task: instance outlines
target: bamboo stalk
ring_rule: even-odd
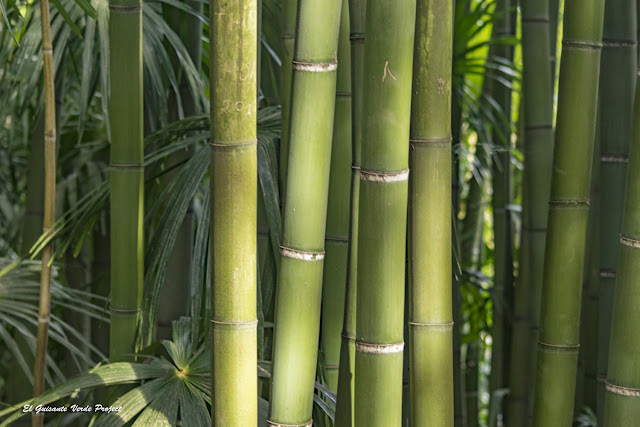
[[[282,243],[277,285],[273,366],[269,422],[274,425],[308,425],[311,421],[319,335],[325,234],[333,123],[334,119],[338,41],[342,1],[300,0],[298,5],[297,28],[293,66],[291,105],[291,120],[289,134],[289,158],[285,198]]]
[[[344,427],[353,426],[355,421],[354,405],[355,401],[355,350],[357,286],[358,231],[360,181],[360,173],[362,136],[364,73],[364,44],[365,38],[366,0],[349,0],[349,19],[351,51],[352,124],[352,164],[350,206],[349,250],[348,257],[344,312],[336,409],[336,427]]]
[[[417,4],[416,16],[410,144],[410,187],[409,302],[409,369],[410,373],[411,425],[416,426],[434,425],[453,426],[454,415],[452,342],[453,320],[452,308],[451,209],[451,75],[453,32],[453,4],[446,0],[419,0]]]
[[[347,273],[350,215],[351,165],[352,161],[351,148],[351,111],[352,107],[351,94],[351,79],[348,0],[342,0],[342,7],[338,53],[338,63],[335,104],[335,115],[332,142],[325,245],[326,259],[324,264],[322,305],[321,344],[324,362],[325,376],[330,390],[336,392],[338,387],[341,335],[343,326],[345,293]]]
[[[245,426],[256,425],[257,415],[257,259],[257,132],[256,125],[257,103],[257,0],[234,2],[215,0],[210,10],[210,38],[213,42],[210,47],[211,115],[211,229],[210,246],[211,268],[211,312],[212,426]]]
[[[282,83],[281,90],[281,133],[279,174],[280,184],[280,200],[284,201],[286,192],[289,152],[291,106],[292,76],[292,61],[294,57],[294,53],[296,29],[296,19],[298,4],[298,0],[282,0],[283,19],[282,28],[282,56],[281,79]]]
[[[549,40],[549,1],[522,0],[522,28],[524,126],[524,144],[525,166],[523,180],[523,210],[520,283],[516,288],[514,298],[518,305],[518,316],[511,348],[512,358],[508,420],[513,425],[529,425],[530,405],[535,376],[535,348],[538,330],[545,240],[547,229],[547,211],[551,174],[553,138],[553,102],[550,66],[548,61],[550,45]],[[525,340],[521,333],[530,324],[530,332]]]
[[[415,0],[378,0],[367,3],[366,27],[377,31],[367,33],[364,60],[363,123],[358,236],[358,276],[356,312],[357,333],[356,349],[355,426],[379,426],[400,425],[402,414],[402,381],[406,230],[408,183],[408,151],[414,33],[416,4]]]
[[[628,151],[631,138],[633,111],[633,89],[636,79],[637,51],[636,47],[637,27],[635,10],[636,0],[611,0],[606,3],[604,15],[603,42],[600,68],[598,124],[600,144],[599,154],[601,203],[604,208],[600,210],[599,221],[599,261],[598,354],[598,373],[601,378],[606,378],[609,352],[608,344],[611,328],[611,321],[616,271],[618,260],[618,243],[621,226],[625,182],[627,171]],[[602,424],[604,416],[605,383],[601,381],[598,385],[598,418]]]
[[[568,425],[572,423],[579,336],[580,306],[589,200],[589,183],[594,140],[604,2],[600,0],[581,1],[567,0],[565,4],[563,46],[560,74],[557,131],[554,152],[552,183],[548,218],[549,230],[546,242],[543,289],[541,304],[533,426]]]
[[[493,194],[492,198],[494,241],[493,313],[491,370],[489,390],[493,399],[495,395],[495,391],[508,386],[510,333],[511,329],[511,320],[508,315],[508,307],[512,306],[513,266],[511,219],[510,213],[507,209],[512,200],[511,187],[511,88],[499,82],[491,81],[490,93],[502,110],[504,115],[502,123],[496,128],[492,129],[493,147],[495,160],[492,164],[492,182]],[[496,5],[496,20],[494,21],[493,34],[498,37],[513,36],[511,23],[510,0],[499,0]],[[509,61],[513,61],[513,48],[505,44],[493,46],[495,55]]]
[[[630,149],[621,234],[619,238],[619,255],[614,299],[607,380],[605,385],[606,389],[604,425],[611,426],[635,425],[640,416],[640,406],[638,402],[640,395],[640,378],[638,366],[640,355],[638,351],[640,344],[638,335],[635,329],[640,319],[637,307],[640,302],[640,296],[637,277],[640,264],[640,214],[640,187],[640,85],[636,80],[635,95],[635,103],[633,115],[633,136]],[[634,11],[626,11],[638,19],[638,9]]]
[[[111,240],[111,313],[110,336],[110,358],[111,362],[132,360],[135,347],[142,295],[144,250],[143,229],[143,180],[144,176],[143,153],[143,93],[142,70],[142,17],[140,0],[111,0],[109,25],[110,41],[110,111],[111,133],[110,164],[111,193],[110,198]]]
[[[48,0],[41,0],[40,4],[42,37],[42,53],[43,57],[45,102],[44,117],[44,205],[43,229],[46,234],[53,227],[55,220],[56,161],[56,123],[55,90],[53,62],[53,53]],[[42,261],[37,332],[36,352],[34,362],[34,370],[33,393],[34,397],[43,394],[45,387],[46,359],[50,318],[51,288],[51,268],[53,249],[53,243],[49,243],[42,251]],[[44,414],[34,412],[32,416],[32,426],[41,427],[44,421]]]

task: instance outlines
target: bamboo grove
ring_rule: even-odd
[[[0,1],[0,425],[347,427],[635,426],[640,422],[640,339],[634,329],[640,320],[640,106],[638,0],[152,0]]]

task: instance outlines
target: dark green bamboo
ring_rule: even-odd
[[[566,0],[564,16],[563,45],[559,83],[558,113],[548,220],[549,228],[545,249],[544,278],[541,302],[540,323],[533,423],[537,427],[553,425],[568,426],[572,423],[579,336],[580,307],[589,199],[589,183],[594,140],[604,5],[602,0],[579,1]]]
[[[351,79],[348,0],[342,0],[342,7],[338,53],[338,63],[334,122],[327,213],[326,236],[325,240],[326,260],[324,264],[323,281],[321,341],[325,372],[325,378],[330,389],[336,393],[338,384],[341,338],[344,314],[345,290],[347,278],[348,248],[349,236],[351,168],[352,159],[351,148]]]
[[[452,307],[454,323],[453,336],[453,367],[454,389],[454,427],[460,427],[466,424],[466,413],[463,382],[464,378],[461,371],[461,326],[462,322],[461,309],[462,298],[461,293],[460,248],[456,238],[453,243],[452,253]],[[458,218],[460,207],[460,179],[459,175],[460,167],[459,153],[456,148],[462,143],[463,104],[460,96],[453,96],[452,101],[452,179],[451,183],[452,189],[452,236],[456,236],[460,225]],[[459,78],[464,85],[464,75]]]
[[[143,180],[144,176],[143,155],[142,17],[140,0],[110,0],[110,102],[111,142],[110,160],[111,168],[111,298],[110,361],[130,360],[135,350],[136,332],[139,319],[143,284]]]
[[[555,85],[557,73],[557,49],[559,29],[559,24],[561,0],[549,0],[549,32],[550,52],[550,56],[549,58],[551,74],[552,90],[555,96]]]
[[[600,69],[598,124],[600,144],[600,179],[601,203],[604,208],[600,210],[599,221],[599,276],[598,341],[598,373],[600,378],[606,378],[609,351],[608,344],[610,331],[616,271],[618,260],[618,244],[621,225],[624,191],[627,169],[628,153],[631,136],[633,105],[633,90],[636,78],[637,55],[636,48],[637,27],[635,9],[637,0],[608,0],[605,7],[603,35],[603,44]],[[598,416],[601,424],[604,416],[605,383],[600,381],[598,393]]]
[[[640,122],[640,85],[636,81],[633,133],[629,156],[628,172],[619,249],[619,258],[618,262],[612,321],[608,373],[606,383],[606,397],[604,426],[629,426],[637,424],[640,414],[640,341],[636,328],[640,320],[640,312],[638,308],[640,301],[640,290],[637,279],[640,272]]]
[[[357,281],[358,227],[361,152],[362,130],[363,93],[364,87],[364,51],[366,8],[366,0],[349,0],[349,14],[351,53],[352,125],[352,164],[350,206],[349,248],[343,324],[336,410],[336,427],[349,427],[354,425],[355,375],[355,356]]]
[[[465,381],[466,419],[466,427],[479,427],[479,401],[478,397],[479,391],[479,354],[480,340],[476,339],[467,344],[465,359],[466,359],[464,374]]]
[[[41,113],[37,115],[33,128],[30,144],[28,166],[26,207],[22,231],[22,253],[27,254],[31,247],[42,234],[44,193],[44,178],[43,174],[44,168],[44,114]]]
[[[377,0],[367,3],[366,28],[377,30],[368,32],[365,45],[363,107],[362,160],[360,172],[360,191],[358,237],[357,320],[355,406],[355,426],[379,426],[400,425],[402,414],[402,392],[403,332],[408,175],[409,133],[416,0]]]
[[[40,4],[42,39],[43,72],[44,76],[44,199],[43,232],[47,233],[53,227],[55,220],[56,159],[56,114],[53,54],[48,0],[41,0]],[[34,364],[33,395],[38,396],[44,392],[45,384],[46,362],[49,326],[51,314],[50,310],[51,292],[51,265],[53,253],[53,242],[47,244],[42,252],[38,319],[36,348]],[[44,413],[33,412],[32,423],[34,427],[42,426],[44,421]]]
[[[409,315],[408,319],[411,416],[411,426],[437,425],[442,426],[453,426],[454,418],[452,341],[453,321],[452,305],[451,196],[451,74],[453,34],[453,3],[446,0],[421,0],[417,2],[416,17],[410,141],[410,197],[409,231],[411,235],[409,247]]]
[[[520,263],[522,267],[521,279],[516,289],[515,301],[519,301],[519,311],[518,326],[514,331],[520,332],[512,340],[512,358],[508,420],[513,425],[527,425],[531,406],[530,398],[534,384],[535,349],[539,320],[539,312],[547,218],[551,170],[553,139],[553,99],[549,55],[549,22],[548,1],[522,0],[521,9],[523,64],[524,138],[524,160],[525,164],[523,182],[524,208],[523,215]],[[522,330],[529,323],[531,328],[527,344],[523,341]],[[528,301],[529,307],[522,308],[523,301]]]
[[[42,234],[44,209],[44,186],[45,182],[44,175],[44,152],[45,148],[44,137],[44,114],[40,113],[36,117],[31,134],[28,162],[25,211],[22,227],[22,243],[21,250],[22,254],[27,254],[32,246]],[[17,403],[30,398],[33,391],[32,384],[21,368],[17,361],[13,361],[6,379],[5,398],[8,402]],[[16,331],[13,335],[13,339],[17,342],[28,365],[33,365],[33,354],[20,334]],[[16,422],[25,424],[30,423],[28,417]]]
[[[211,261],[211,318],[212,426],[243,426],[256,425],[257,415],[257,230],[257,96],[257,0],[234,2],[215,0],[210,10],[210,38],[212,42],[210,49],[211,112],[211,179],[210,183],[211,199],[210,257]]]
[[[493,312],[491,371],[489,389],[492,399],[496,397],[495,390],[508,387],[508,369],[511,322],[509,315],[509,308],[512,304],[513,273],[511,219],[510,213],[507,209],[512,200],[511,178],[511,88],[497,81],[489,81],[490,85],[489,92],[501,109],[504,116],[492,130],[493,145],[494,153],[491,173],[493,193],[492,197],[494,244]],[[499,38],[513,36],[511,23],[510,0],[499,0],[496,4],[496,18],[493,25],[493,36]],[[493,54],[508,61],[513,61],[513,48],[505,44],[493,45]],[[499,413],[504,412],[500,408]]]
[[[296,28],[296,20],[298,4],[298,0],[282,0],[283,19],[282,26],[282,48],[281,87],[281,130],[280,157],[279,172],[281,201],[285,201],[288,167],[290,130],[292,78],[292,61],[294,57],[294,51]]]
[[[269,420],[276,425],[310,425],[311,421],[319,334],[325,234],[333,125],[336,94],[336,79],[338,40],[341,10],[341,0],[300,0],[298,8],[291,100],[291,119],[289,135],[289,161],[283,218],[283,235],[277,285],[275,325],[275,342]]]

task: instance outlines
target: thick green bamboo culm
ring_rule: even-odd
[[[527,425],[531,407],[530,401],[535,377],[535,357],[539,319],[541,289],[552,160],[553,140],[553,98],[549,57],[549,1],[521,0],[521,9],[523,70],[524,134],[523,218],[520,264],[522,268],[514,294],[515,308],[511,354],[509,407],[507,417],[511,425]],[[523,331],[530,324],[530,334],[523,335]]]
[[[416,1],[412,0],[372,0],[367,3],[366,28],[377,30],[367,32],[364,59],[363,122],[358,234],[358,266],[356,316],[357,332],[356,337],[355,426],[400,426],[402,415],[402,393],[405,266],[408,183],[409,131]]]
[[[452,300],[451,199],[451,115],[453,16],[453,3],[447,0],[418,0],[416,10],[415,40],[410,138],[410,149],[409,242],[409,370],[410,374],[411,426],[454,426],[452,337],[453,327]]]
[[[619,254],[613,310],[606,389],[604,425],[609,426],[635,425],[640,417],[640,339],[637,333],[636,327],[640,321],[640,312],[638,308],[640,301],[640,289],[637,278],[640,273],[640,86],[636,81],[635,96],[635,106],[633,116],[633,137],[630,149],[621,235],[619,237]]]
[[[553,425],[568,426],[572,423],[579,338],[582,280],[588,215],[590,174],[594,142],[604,5],[602,0],[577,1],[565,0],[563,43],[559,81],[558,113],[555,142],[551,193],[550,197],[541,304],[533,425],[537,427]]]
[[[44,76],[44,170],[44,203],[43,232],[47,232],[53,227],[55,220],[56,154],[56,113],[54,79],[53,54],[48,0],[41,0],[40,4],[42,37],[42,48]],[[46,362],[49,326],[51,314],[51,266],[53,251],[53,245],[51,241],[42,252],[42,260],[36,348],[34,363],[33,390],[33,395],[38,396],[44,392],[45,384]],[[34,427],[42,426],[44,421],[44,414],[33,412],[32,423]]]
[[[323,273],[321,342],[324,364],[325,378],[330,389],[336,393],[338,386],[340,352],[344,313],[345,290],[347,279],[348,250],[350,219],[351,169],[352,156],[351,149],[351,125],[352,121],[351,80],[348,0],[342,0],[342,6],[338,54],[338,63],[335,106],[335,114],[332,145],[325,245],[326,256]]]
[[[633,107],[633,90],[636,80],[637,46],[636,0],[608,0],[605,5],[599,87],[598,134],[600,141],[600,182],[601,206],[599,218],[599,242],[593,242],[599,246],[599,259],[598,356],[598,376],[606,379],[609,350],[608,346],[611,328],[611,313],[613,302],[616,271],[618,260],[618,244],[621,226],[624,191],[627,170],[628,152],[631,138]],[[598,416],[601,425],[604,417],[605,383],[601,381],[598,385]]]
[[[358,226],[361,151],[362,131],[364,50],[366,7],[366,0],[349,0],[350,41],[351,47],[352,132],[352,162],[350,211],[349,248],[343,324],[337,397],[335,427],[350,427],[354,425],[355,377],[355,355],[357,280]]]
[[[140,0],[110,0],[110,119],[111,127],[110,170],[111,188],[110,199],[111,237],[111,289],[110,358],[112,362],[133,360],[131,355],[135,352],[136,337],[141,305],[143,282],[143,191],[144,168],[143,161],[143,92],[142,69],[142,16]]]
[[[256,426],[257,414],[257,212],[257,24],[257,0],[234,2],[215,0],[210,10],[210,39],[212,43],[210,47],[211,115],[211,174],[210,185],[211,197],[210,248],[211,270],[211,336],[212,426]]]
[[[338,0],[299,0],[294,59],[292,63],[291,121],[289,128],[289,163],[283,215],[283,234],[277,283],[273,367],[269,421],[276,425],[310,425],[311,421],[319,336],[325,232],[335,103],[338,40],[342,2]]]
[[[280,155],[279,173],[280,185],[280,200],[285,201],[288,168],[289,148],[289,134],[291,110],[292,66],[292,62],[294,53],[298,0],[282,0],[282,7],[283,18],[282,27],[282,56],[281,79],[281,132]]]
[[[466,427],[479,427],[479,401],[478,397],[479,373],[479,352],[480,340],[476,339],[467,344],[465,357],[466,361],[464,369],[465,387]]]

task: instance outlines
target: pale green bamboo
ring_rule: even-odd
[[[134,352],[142,297],[144,252],[143,247],[143,182],[144,176],[143,153],[143,92],[142,69],[142,13],[140,0],[111,0],[109,25],[110,37],[110,104],[111,142],[110,152],[111,186],[110,200],[111,236],[111,291],[110,358],[113,362],[131,360]]]
[[[606,378],[609,351],[608,344],[611,327],[611,314],[613,303],[616,269],[618,261],[618,243],[621,225],[624,191],[627,169],[628,153],[631,136],[633,105],[633,90],[636,78],[637,55],[636,48],[637,26],[635,9],[637,0],[608,0],[605,7],[602,50],[600,68],[598,124],[600,144],[599,154],[601,203],[604,208],[600,210],[599,221],[599,242],[593,242],[600,246],[599,261],[598,354],[598,373],[601,378]],[[598,418],[602,424],[604,416],[605,384],[601,381],[598,388]]]
[[[40,5],[41,20],[44,87],[44,197],[43,231],[47,233],[53,227],[55,220],[56,159],[56,115],[53,58],[53,54],[48,0],[41,0]],[[41,273],[36,349],[34,363],[33,396],[39,396],[44,392],[48,335],[51,314],[50,310],[51,300],[51,267],[53,251],[53,242],[45,246],[42,252]],[[44,413],[33,412],[32,423],[33,427],[41,427],[44,422]]]
[[[358,227],[361,152],[362,130],[363,93],[364,87],[364,51],[366,8],[366,0],[349,0],[349,14],[351,53],[352,122],[352,163],[350,209],[349,247],[342,338],[340,353],[340,363],[336,409],[336,427],[349,427],[354,425],[355,377],[355,356],[357,281]]]
[[[257,236],[257,39],[257,0],[234,2],[215,0],[210,9],[211,105],[211,178],[210,182],[211,204],[210,258],[211,262],[211,338],[212,426],[255,426],[257,421]]]
[[[589,183],[594,140],[604,2],[600,0],[581,1],[567,0],[565,4],[563,40],[559,86],[557,129],[554,151],[553,172],[548,221],[549,228],[545,249],[544,277],[541,304],[533,425],[537,427],[553,425],[570,426],[572,422],[579,337],[580,307],[589,198]]]
[[[402,382],[405,267],[409,137],[413,53],[416,0],[374,0],[367,4],[366,27],[377,31],[368,31],[365,45],[363,107],[362,160],[360,172],[360,191],[358,237],[358,265],[356,317],[357,330],[356,339],[355,426],[400,426],[402,414]]]
[[[619,238],[620,243],[613,311],[608,370],[606,385],[606,396],[604,426],[629,426],[637,424],[640,414],[640,356],[639,352],[640,344],[636,328],[640,320],[638,308],[640,301],[640,290],[637,279],[640,271],[640,187],[640,85],[636,81],[633,133],[630,149],[621,234]]]
[[[325,378],[330,390],[336,392],[338,387],[340,352],[344,313],[345,293],[347,273],[350,215],[351,165],[352,161],[351,146],[351,79],[348,0],[342,0],[342,6],[338,54],[338,62],[335,107],[327,213],[326,236],[325,240],[326,260],[324,264],[321,324],[321,349],[323,354]]]
[[[453,323],[452,303],[451,190],[451,114],[453,19],[453,4],[446,0],[418,0],[416,11],[416,17],[410,143],[410,166],[409,231],[411,235],[409,247],[409,315],[408,319],[411,425],[416,426],[436,425],[441,426],[453,426],[454,420],[452,339]]]
[[[283,233],[277,284],[273,368],[269,420],[276,425],[310,425],[311,421],[319,336],[324,248],[332,137],[335,103],[338,40],[341,10],[341,0],[299,0],[298,9],[291,100],[291,119],[289,135],[289,161],[283,218]]]

